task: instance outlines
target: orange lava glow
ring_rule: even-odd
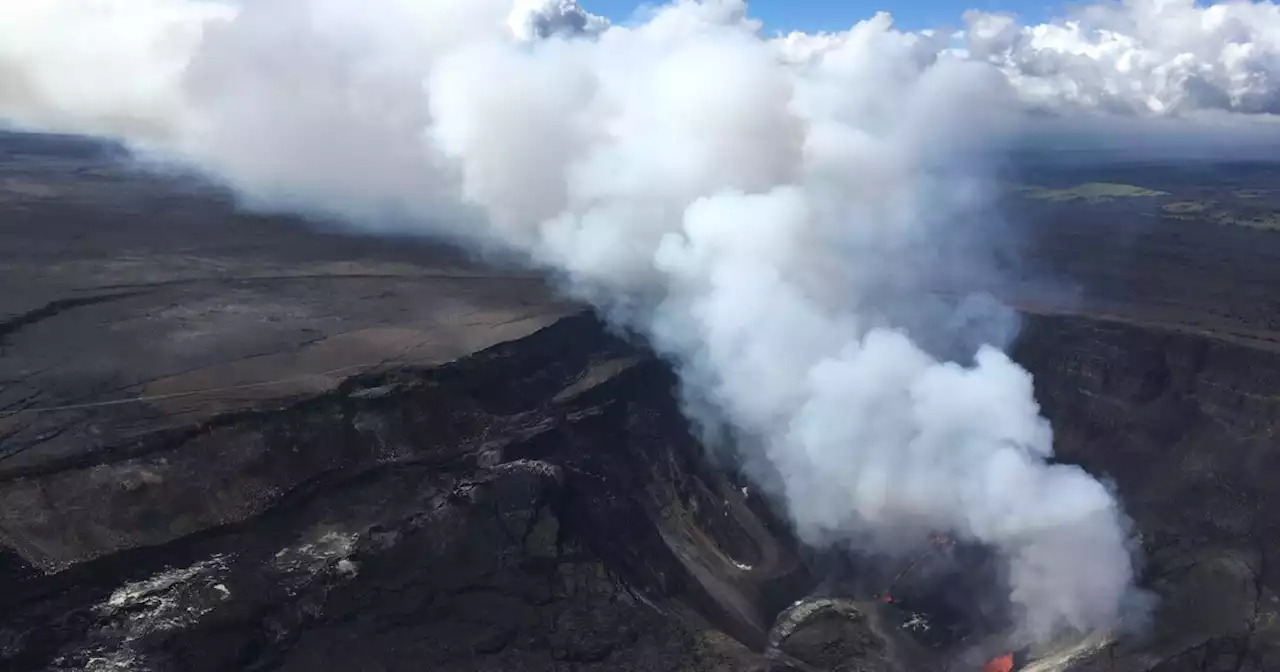
[[[984,665],[983,672],[1012,672],[1014,668],[1014,657],[1012,653],[1007,653],[992,659]]]

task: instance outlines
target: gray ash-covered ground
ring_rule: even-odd
[[[190,176],[155,177],[119,161],[116,150],[82,141],[10,138],[0,144],[0,401],[0,471],[20,469],[145,434],[162,426],[181,427],[220,413],[320,393],[356,373],[412,364],[437,364],[528,333],[574,310],[555,300],[539,277],[480,266],[453,250],[404,239],[382,239],[322,231],[296,220],[238,213],[229,196]],[[153,403],[105,405],[140,396]],[[38,409],[72,407],[47,413]]]
[[[705,459],[675,400],[669,367],[554,297],[538,277],[484,266],[425,242],[345,236],[291,219],[241,214],[224,194],[191,178],[163,180],[125,168],[98,147],[7,136],[0,145],[0,569],[0,670],[975,670],[1000,649],[1006,614],[988,606],[999,569],[975,550],[949,549],[895,580],[904,563],[864,565],[800,549],[760,494]],[[1123,207],[1075,201],[1026,204],[1017,242],[1026,282],[1000,288],[1025,318],[1013,355],[1036,375],[1037,395],[1055,428],[1062,457],[1116,481],[1147,558],[1142,580],[1162,598],[1152,627],[1141,635],[1018,652],[1026,671],[1280,670],[1276,553],[1280,548],[1280,465],[1273,439],[1280,422],[1280,354],[1273,348],[1280,232],[1128,215]],[[1267,189],[1275,168],[1254,165],[1227,171],[1235,191]],[[1142,185],[1173,192],[1149,166]],[[949,633],[920,633],[915,613]],[[1063,183],[1125,181],[1112,175]]]

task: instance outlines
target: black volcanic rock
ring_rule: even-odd
[[[772,614],[805,586],[806,573],[784,541],[724,474],[708,468],[676,407],[667,368],[606,335],[589,316],[564,321],[529,338],[430,371],[407,371],[351,381],[334,392],[282,410],[231,414],[179,433],[164,433],[110,451],[111,459],[52,467],[7,478],[0,486],[6,543],[53,575],[25,571],[1,596],[0,650],[14,669],[549,669],[737,669],[756,658],[742,644],[761,645]]]

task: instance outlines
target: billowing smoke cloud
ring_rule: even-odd
[[[242,191],[252,203],[336,214],[359,226],[409,228],[519,255],[564,277],[567,289],[626,326],[642,331],[680,370],[690,411],[705,425],[728,427],[753,475],[775,491],[805,540],[905,551],[936,530],[990,545],[1004,556],[1024,638],[1045,639],[1065,629],[1115,628],[1132,594],[1133,571],[1123,515],[1109,489],[1077,467],[1052,464],[1052,432],[1035,403],[1030,376],[997,349],[1011,333],[1010,313],[980,296],[941,310],[927,292],[941,270],[962,278],[984,266],[962,243],[963,223],[984,217],[985,182],[970,158],[1020,119],[1027,105],[1147,116],[1213,107],[1236,114],[1275,107],[1276,8],[1269,4],[1205,8],[1158,0],[1084,13],[1090,22],[1028,27],[985,15],[970,16],[963,50],[950,35],[896,32],[883,14],[836,35],[765,38],[739,1],[679,2],[630,27],[611,26],[567,0],[511,4],[510,0],[257,0],[241,4],[211,0],[42,0],[0,8],[0,119],[41,129],[121,136],[141,150],[194,163]],[[952,327],[965,334],[954,363],[940,356]]]

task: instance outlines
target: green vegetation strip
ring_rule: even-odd
[[[1148,197],[1167,196],[1167,192],[1152,190],[1137,186],[1117,183],[1094,182],[1063,189],[1053,189],[1036,186],[1022,186],[1018,188],[1026,197],[1057,202],[1066,202],[1078,200],[1093,202],[1105,201],[1117,198]]]
[[[1200,221],[1220,225],[1240,226],[1268,230],[1280,230],[1280,213],[1263,208],[1234,209],[1223,207],[1213,201],[1174,201],[1161,206],[1164,213],[1172,218],[1190,221]]]

